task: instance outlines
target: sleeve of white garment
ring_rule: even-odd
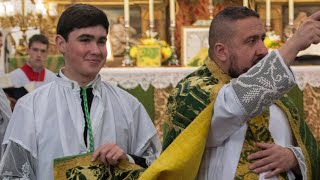
[[[0,175],[1,179],[6,180],[36,180],[36,175],[35,171],[37,164],[37,162],[35,158],[26,150],[20,145],[11,141],[7,144],[9,145],[4,145],[3,148],[4,154],[0,164]]]
[[[277,50],[270,53],[248,71],[224,86],[219,92],[214,107],[214,114],[212,118],[207,144],[210,147],[215,147],[220,145],[235,132],[240,129],[247,120],[260,114],[263,110],[271,105],[276,100],[289,90],[294,84],[294,79],[291,71],[285,64],[278,51]]]
[[[4,139],[2,147],[2,157],[0,165],[0,176],[4,179],[36,179],[37,145],[36,133],[34,120],[34,116],[32,110],[32,104],[27,107],[19,100],[15,107],[15,109],[10,120]],[[27,98],[23,98],[24,101]]]
[[[291,149],[295,156],[298,162],[300,170],[303,180],[307,180],[307,169],[305,159],[302,151],[300,147],[289,146],[288,148]],[[293,180],[294,178],[294,174],[292,178]]]
[[[138,103],[135,108],[133,112],[133,117],[134,121],[131,122],[130,128],[132,132],[130,133],[133,135],[132,140],[132,144],[133,150],[132,154],[145,158],[146,162],[148,166],[160,155],[161,149],[161,144],[157,135],[157,132],[154,126],[152,121],[141,103]]]
[[[0,88],[0,141],[1,145],[2,143],[7,126],[12,113],[11,110],[8,99],[7,98],[3,90],[3,89]]]
[[[27,82],[28,84],[29,80],[23,71],[19,68],[9,73],[10,79],[13,86],[14,87],[18,88],[19,87],[23,87]]]

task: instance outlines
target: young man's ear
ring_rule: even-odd
[[[225,44],[221,43],[216,43],[213,48],[214,53],[217,59],[218,60],[222,62],[223,63],[225,63],[227,61],[228,57],[228,50]]]
[[[59,51],[63,54],[65,53],[66,49],[66,41],[61,35],[57,35],[55,40],[56,44],[57,47]]]

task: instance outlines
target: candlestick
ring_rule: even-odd
[[[122,62],[122,66],[133,66],[133,62],[131,58],[130,57],[130,43],[129,45],[130,35],[129,28],[131,28],[127,25],[125,25],[125,29],[126,35],[125,34],[126,44],[125,49],[124,58]]]
[[[175,30],[175,26],[170,26],[171,43],[172,56],[171,59],[168,64],[170,66],[177,66],[179,65],[179,61],[177,57],[175,45],[175,39],[174,34]]]

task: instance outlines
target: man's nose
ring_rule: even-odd
[[[96,43],[92,43],[91,48],[91,53],[96,54],[100,54],[101,52],[99,45]]]
[[[263,42],[264,41],[260,41],[257,51],[257,55],[266,55],[268,53],[268,49]]]
[[[39,50],[36,51],[37,56],[41,56],[42,54],[43,53]]]

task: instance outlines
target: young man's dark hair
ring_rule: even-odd
[[[108,33],[109,26],[109,22],[107,17],[105,13],[99,9],[91,5],[85,4],[77,4],[71,6],[62,13],[58,22],[56,31],[58,35],[61,35],[67,42],[69,33],[75,29],[90,27],[98,25],[100,25],[104,27]]]
[[[29,42],[28,47],[30,48],[32,44],[32,43],[37,42],[41,42],[43,44],[47,45],[47,49],[48,48],[49,42],[47,37],[41,34],[35,34],[37,35],[33,35],[29,40]]]

